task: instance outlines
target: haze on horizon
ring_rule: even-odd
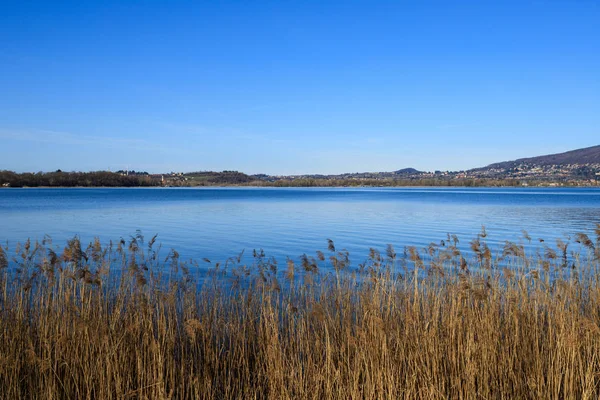
[[[446,2],[422,1],[216,2],[155,1],[51,2],[3,2],[0,8],[0,169],[22,171],[133,169],[153,172],[215,170],[237,170],[249,173],[288,174],[390,171],[412,166],[420,170],[463,170],[502,161],[597,145],[600,134],[600,3],[591,0],[485,1]]]

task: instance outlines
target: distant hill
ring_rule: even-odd
[[[405,168],[395,171],[394,170],[394,174],[399,175],[407,175],[418,174],[422,172],[414,168]]]
[[[554,154],[527,158],[523,158],[511,161],[507,161],[491,164],[477,170],[494,169],[502,169],[513,168],[519,165],[527,164],[530,165],[542,166],[553,165],[584,164],[600,164],[600,145]]]
[[[236,171],[228,171],[226,170],[221,172],[209,171],[194,172],[183,174],[183,177],[190,181],[191,184],[196,185],[203,185],[207,184],[211,185],[226,184],[245,184],[253,181],[258,178]]]

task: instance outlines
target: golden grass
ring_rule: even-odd
[[[275,261],[255,252],[253,265],[245,267],[239,258],[211,268],[199,291],[195,280],[197,265],[180,263],[177,253],[172,251],[166,261],[159,260],[152,241],[146,244],[141,236],[105,248],[97,240],[84,250],[77,238],[70,240],[61,255],[54,252],[50,243],[20,245],[13,262],[18,270],[8,270],[8,249],[0,251],[0,398],[87,399],[197,399],[201,398],[346,399],[525,399],[598,399],[600,392],[600,286],[598,276],[600,240],[578,235],[565,259],[568,243],[561,241],[557,252],[552,249],[529,255],[521,243],[506,243],[500,255],[493,259],[484,231],[471,244],[471,252],[463,254],[456,248],[458,238],[451,237],[420,252],[412,247],[398,255],[390,245],[383,256],[374,249],[358,272],[349,271],[349,256],[329,242],[328,253],[304,258],[298,267],[290,259],[281,274]],[[326,264],[334,267],[329,274],[318,271]]]

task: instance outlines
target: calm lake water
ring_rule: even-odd
[[[327,238],[334,240],[337,248],[350,250],[352,262],[363,262],[372,246],[384,252],[386,243],[394,244],[398,252],[407,244],[422,247],[445,238],[448,233],[457,234],[463,247],[468,248],[468,244],[485,224],[492,249],[499,250],[505,240],[520,241],[524,228],[533,239],[544,238],[548,244],[559,238],[579,232],[593,233],[593,229],[600,220],[600,189],[496,189],[396,188],[392,189],[364,188],[355,189],[337,188],[218,188],[204,189],[186,188],[116,189],[95,188],[91,189],[0,189],[0,240],[14,249],[16,243],[27,239],[42,240],[45,234],[50,235],[57,246],[63,246],[66,240],[78,234],[85,243],[97,236],[104,242],[126,239],[140,230],[148,239],[156,233],[164,255],[173,247],[185,258],[223,260],[244,250],[250,255],[253,249],[264,249],[265,253],[283,262],[287,256],[296,259],[304,253],[314,255],[316,250],[327,250]]]

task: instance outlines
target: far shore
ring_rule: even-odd
[[[448,188],[446,189],[461,188],[465,189],[474,188],[488,189],[501,188],[545,188],[549,189],[572,188],[600,188],[600,184],[596,185],[589,184],[583,185],[582,184],[556,183],[537,183],[539,184],[513,185],[475,185],[459,184],[419,185],[347,185],[294,185],[288,184],[284,185],[268,184],[229,184],[207,185],[167,185],[161,186],[157,185],[153,186],[46,186],[0,186],[0,189],[4,189],[8,190],[13,189],[169,189],[177,188],[198,189],[239,188],[252,188],[256,189],[267,188],[273,189],[300,188],[329,188],[333,189],[372,188]]]

